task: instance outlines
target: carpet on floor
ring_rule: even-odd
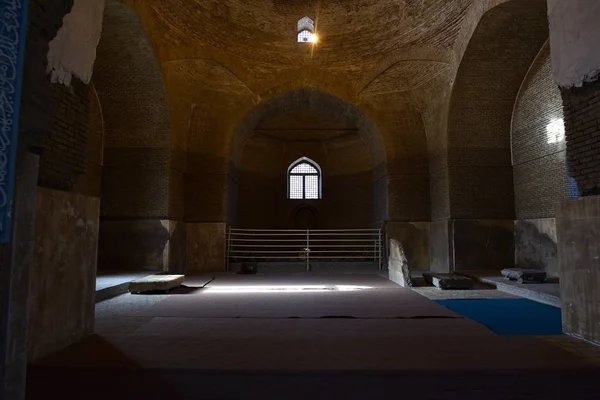
[[[562,328],[561,309],[525,299],[468,299],[466,300],[438,300],[437,303],[446,307],[457,313],[480,323],[497,334],[506,336],[519,335],[562,335]]]

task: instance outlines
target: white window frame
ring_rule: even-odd
[[[287,171],[287,198],[291,200],[318,200],[322,199],[322,171],[320,166],[314,161],[306,157],[302,157],[290,164]],[[306,199],[306,176],[317,176],[318,182],[318,199]],[[303,194],[301,199],[292,199],[290,191],[291,191],[291,176],[303,176],[302,183]],[[316,169],[317,173],[292,173],[291,171],[296,167],[302,164],[307,164]]]
[[[307,16],[305,16],[298,21],[297,26],[297,43],[316,43],[315,25],[314,20]],[[309,34],[308,36],[309,40],[300,40],[301,36],[304,32],[308,32]]]

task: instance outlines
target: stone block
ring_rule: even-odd
[[[394,239],[390,239],[390,253],[388,261],[389,279],[403,287],[410,287],[415,286],[410,275],[410,271],[408,266],[408,262],[401,243]]]
[[[402,244],[407,260],[409,261],[411,270],[416,271],[429,271],[430,267],[429,258],[429,222],[387,222],[386,227],[387,238],[395,239]]]
[[[543,283],[546,281],[547,275],[545,271],[531,269],[511,268],[501,270],[501,274],[507,279],[520,282],[521,283]]]
[[[180,286],[186,277],[183,275],[152,275],[141,279],[135,280],[130,283],[129,289],[131,293],[139,293],[155,291],[167,291]]]
[[[600,344],[600,257],[600,196],[590,196],[579,199],[564,200],[558,209],[557,218],[557,230],[559,251],[560,293],[562,308],[563,326],[565,333],[582,338]]]
[[[440,289],[445,290],[451,289],[456,290],[467,290],[473,288],[473,281],[469,278],[461,276],[449,274],[450,275],[437,275],[433,277],[433,285]]]

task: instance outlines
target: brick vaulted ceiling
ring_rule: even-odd
[[[293,79],[308,81],[317,87],[319,81],[328,81],[327,85],[337,87],[337,94],[351,99],[359,93],[366,95],[414,90],[448,71],[448,67],[458,59],[473,28],[482,13],[505,0],[122,0],[139,12],[160,61],[166,63],[194,59],[212,59],[228,70],[258,96]],[[320,41],[313,51],[310,45],[297,45],[295,41],[297,20],[306,15],[315,20]]]
[[[241,122],[258,106],[289,92],[308,87],[328,93],[357,106],[378,128],[384,141],[388,170],[404,171],[428,158],[427,154],[439,154],[444,147],[448,106],[458,67],[476,27],[484,14],[507,0],[119,0],[137,13],[162,72],[171,122],[171,144],[190,153],[226,160],[230,157],[231,144]],[[314,19],[320,40],[316,45],[296,43],[297,21],[305,15]],[[545,4],[545,0],[508,0],[516,5]],[[108,13],[121,13],[119,5],[116,0],[109,0],[107,6]],[[127,26],[113,26],[117,35],[126,34]]]

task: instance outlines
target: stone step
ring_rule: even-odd
[[[129,292],[134,293],[154,292],[156,291],[165,292],[178,287],[182,284],[185,278],[185,275],[152,275],[144,278],[132,281],[129,286]]]

